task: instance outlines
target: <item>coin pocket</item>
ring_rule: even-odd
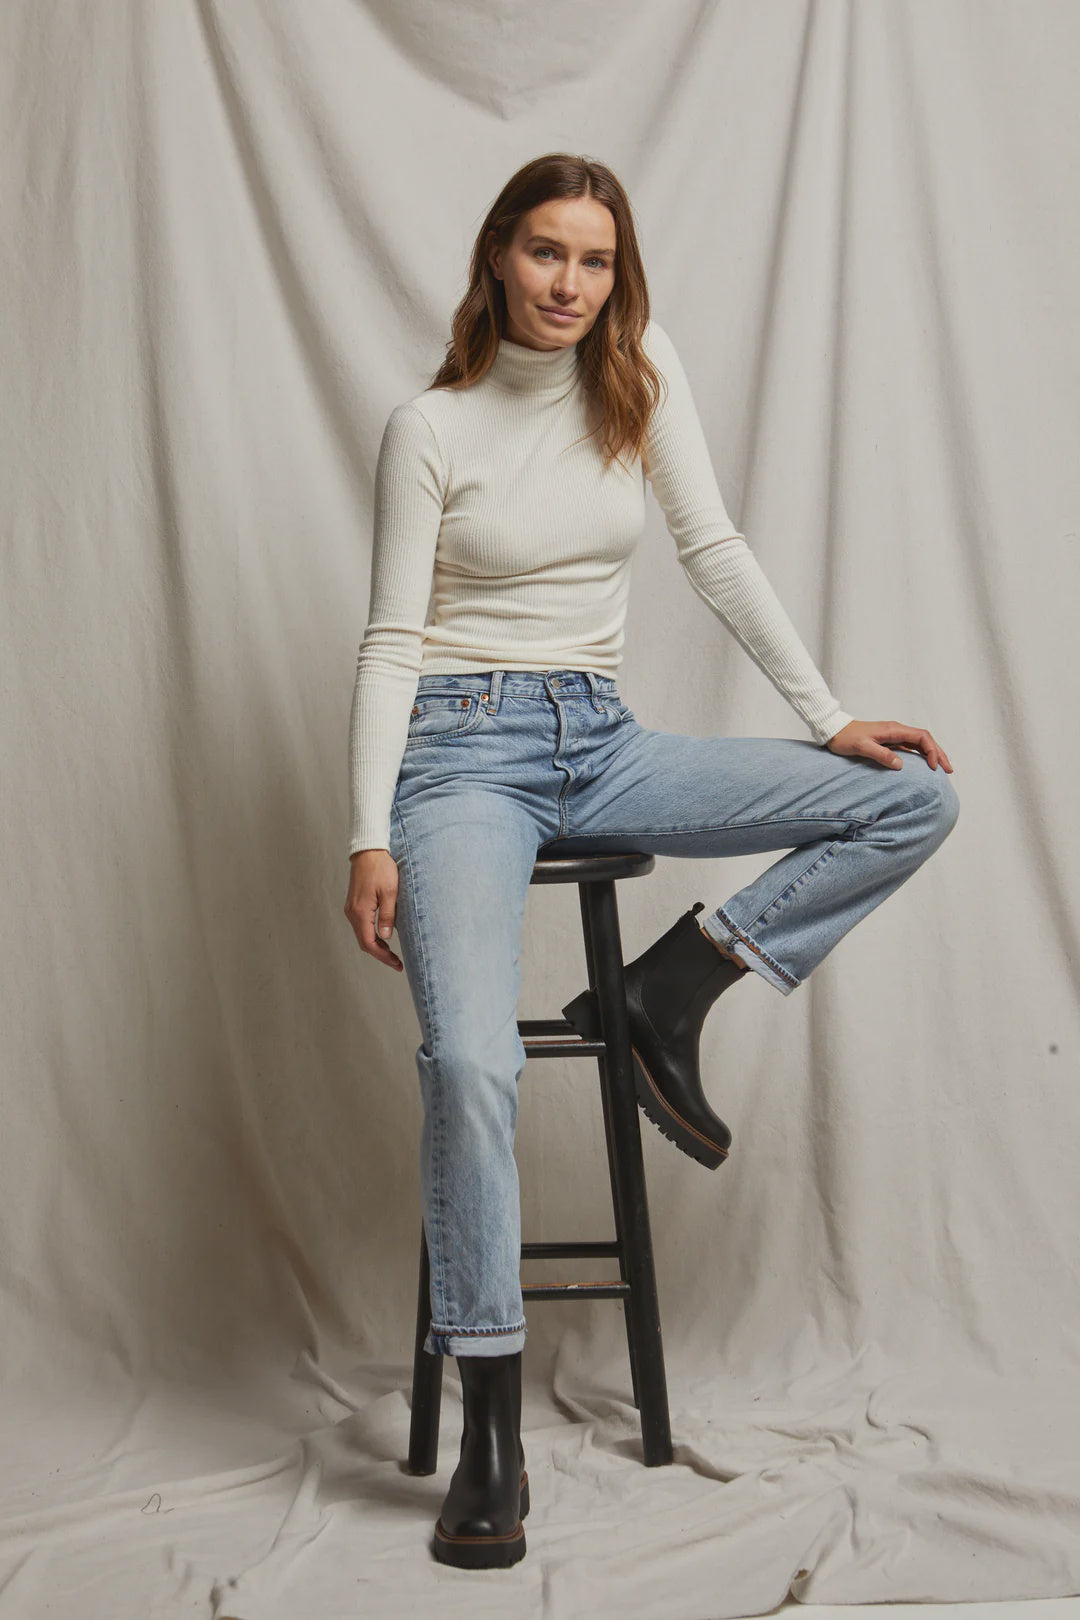
[[[421,694],[416,697],[410,715],[406,746],[449,739],[466,734],[479,724],[485,712],[479,694],[455,693]]]

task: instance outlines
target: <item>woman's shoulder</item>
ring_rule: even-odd
[[[412,468],[423,466],[442,477],[450,460],[445,449],[443,432],[437,407],[433,410],[429,390],[393,404],[384,422],[379,449],[379,461],[387,467]]]
[[[440,444],[450,419],[444,399],[445,391],[430,388],[396,403],[390,410],[383,427],[383,440],[420,447]]]
[[[386,423],[388,431],[392,426],[401,432],[421,433],[425,427],[437,440],[449,429],[462,409],[462,401],[474,390],[454,390],[430,387],[396,404],[391,410]]]
[[[438,406],[432,397],[439,391],[428,389],[398,402],[390,409],[386,424],[395,423],[405,427],[425,421],[430,421],[437,416]]]

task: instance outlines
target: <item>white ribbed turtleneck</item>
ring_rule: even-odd
[[[550,350],[537,350],[502,337],[494,362],[483,380],[511,392],[544,395],[561,394],[576,382],[579,370],[577,344]]]
[[[350,725],[350,854],[364,848],[389,848],[390,810],[420,674],[567,669],[614,675],[620,666],[632,556],[645,524],[644,483],[651,483],[689,581],[823,744],[851,719],[835,700],[744,540],[726,513],[685,373],[667,333],[652,320],[642,341],[668,387],[650,422],[645,462],[604,464],[588,424],[577,346],[540,351],[503,338],[486,376],[466,390],[430,389],[392,409],[384,430],[376,466],[369,617],[357,661]]]

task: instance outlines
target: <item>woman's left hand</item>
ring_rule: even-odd
[[[892,768],[902,768],[902,760],[888,745],[923,754],[931,768],[937,769],[939,761],[946,772],[952,773],[953,768],[944,750],[927,730],[893,721],[864,721],[855,719],[844,726],[824,745],[831,751],[841,756],[862,757],[879,762]]]

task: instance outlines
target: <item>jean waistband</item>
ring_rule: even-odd
[[[548,690],[564,695],[618,694],[615,678],[589,670],[584,671],[561,669],[520,671],[498,669],[490,671],[442,674],[433,672],[419,676],[417,691],[426,693],[443,692],[470,692],[489,693],[491,702],[497,702],[500,693],[542,696]]]

